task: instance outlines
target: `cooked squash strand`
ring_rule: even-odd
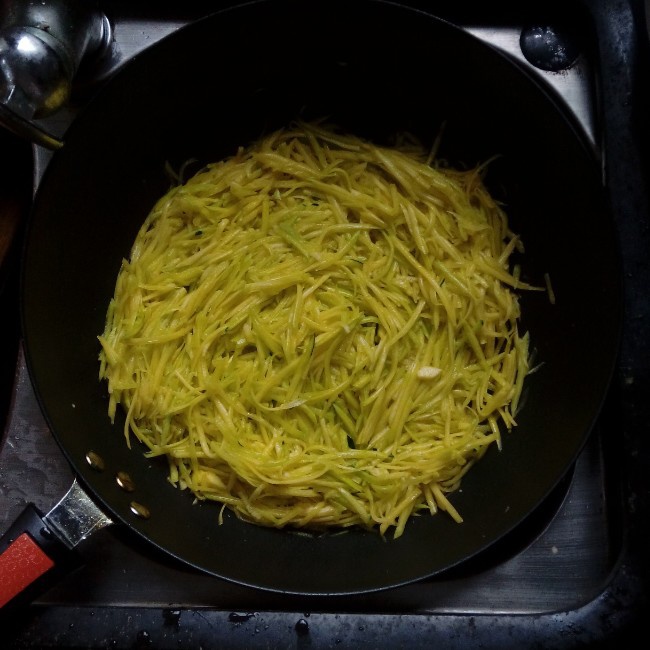
[[[100,342],[100,379],[107,382],[111,420],[119,403],[125,412],[124,434],[142,441],[149,456],[167,455],[170,482],[200,498],[219,502],[245,520],[266,526],[315,528],[361,526],[400,536],[412,516],[443,511],[459,523],[463,520],[450,501],[465,475],[491,445],[507,447],[502,434],[514,426],[529,362],[529,336],[519,334],[520,307],[516,291],[535,289],[510,268],[509,255],[522,247],[519,238],[508,229],[506,214],[482,184],[483,167],[462,172],[439,165],[426,148],[380,146],[321,124],[298,123],[267,136],[225,160],[215,162],[159,199],[149,214],[119,272]]]

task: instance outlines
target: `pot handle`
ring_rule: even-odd
[[[57,537],[47,524],[43,514],[32,504],[28,504],[10,528],[0,537],[0,606],[4,615],[8,609],[32,600],[39,594],[81,565],[80,555]]]
[[[54,508],[45,515],[29,503],[10,528],[0,539],[0,611],[4,614],[7,609],[30,600],[82,564],[81,556],[74,550],[78,544],[95,532],[113,523],[111,519],[97,506],[75,479],[71,487]]]

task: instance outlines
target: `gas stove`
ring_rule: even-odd
[[[273,594],[235,585],[194,571],[154,551],[117,525],[94,534],[80,548],[85,564],[7,624],[11,648],[255,647],[366,648],[401,647],[415,648],[442,645],[447,648],[606,647],[627,637],[647,609],[648,564],[644,550],[647,543],[648,484],[640,469],[649,462],[646,425],[640,412],[649,384],[647,347],[639,324],[649,311],[642,280],[648,277],[648,264],[637,250],[648,237],[647,199],[642,185],[631,194],[622,184],[625,164],[606,177],[620,228],[624,256],[630,255],[629,280],[634,307],[617,374],[596,425],[572,470],[537,510],[518,528],[481,555],[432,579],[378,593],[330,598]],[[586,36],[579,22],[585,11],[550,11],[548,5],[530,6],[513,16],[493,7],[490,13],[468,2],[464,8],[445,9],[442,2],[435,12],[511,56],[557,94],[580,125],[606,170],[623,145],[608,134],[608,123],[618,128],[626,120],[626,105],[619,102],[626,75],[603,81],[598,69],[621,63],[602,56],[606,44]],[[48,429],[35,398],[17,333],[13,382],[0,454],[0,529],[5,530],[28,502],[47,512],[66,491],[74,476]],[[111,26],[110,52],[83,71],[82,84],[75,101],[39,124],[56,138],[64,134],[92,85],[111,75],[138,52],[215,8],[214,3],[190,2],[181,7],[149,2],[107,2],[99,3]],[[601,27],[600,38],[616,38],[622,58],[646,48],[635,27],[632,2],[617,10],[595,12],[611,29]],[[35,145],[32,174],[35,188],[49,160],[49,150]],[[17,309],[10,275],[2,308]],[[430,2],[411,3],[426,9]]]

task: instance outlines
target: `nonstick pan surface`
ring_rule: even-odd
[[[620,275],[615,233],[591,149],[551,95],[510,59],[457,28],[420,11],[384,2],[305,2],[267,0],[219,12],[182,29],[135,57],[104,86],[68,129],[64,147],[53,156],[39,188],[27,234],[22,277],[23,332],[29,371],[47,422],[82,484],[110,516],[170,555],[218,577],[262,589],[299,594],[344,594],[380,590],[433,576],[483,551],[521,523],[567,474],[597,418],[616,360],[620,314]],[[381,143],[404,129],[431,143],[445,122],[440,154],[456,165],[473,165],[497,155],[486,177],[492,193],[504,202],[513,230],[522,236],[527,251],[519,258],[525,279],[540,284],[548,273],[557,299],[553,305],[544,291],[522,297],[523,328],[529,330],[539,370],[528,377],[518,428],[505,435],[502,452],[492,447],[451,499],[466,521],[459,525],[443,514],[413,518],[398,540],[359,530],[313,536],[249,525],[226,513],[223,525],[218,524],[218,504],[193,504],[192,496],[169,485],[166,460],[145,460],[143,447],[126,448],[121,421],[108,421],[106,387],[98,381],[98,341],[118,270],[151,206],[170,187],[165,165],[177,169],[190,158],[206,164],[297,118],[325,117],[351,131]],[[136,489],[128,494],[114,481],[117,471],[128,472]],[[93,470],[84,458],[90,449],[105,459],[104,471]],[[135,499],[152,513],[148,519],[137,518],[128,506]]]

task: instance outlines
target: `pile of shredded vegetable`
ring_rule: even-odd
[[[512,428],[529,362],[528,336],[518,333],[520,309],[515,289],[532,287],[520,281],[508,258],[522,244],[509,229],[506,215],[482,184],[482,168],[465,171],[448,169],[434,161],[433,153],[408,140],[395,147],[382,147],[323,125],[298,123],[261,139],[228,159],[212,164],[159,199],[137,236],[129,260],[123,260],[101,340],[100,378],[107,381],[112,419],[119,403],[126,412],[125,436],[135,435],[148,449],[147,455],[168,457],[171,483],[203,499],[217,500],[245,520],[267,526],[318,529],[359,525],[400,536],[412,514],[444,510],[460,523],[462,519],[447,497],[492,443],[501,448],[501,432]]]

